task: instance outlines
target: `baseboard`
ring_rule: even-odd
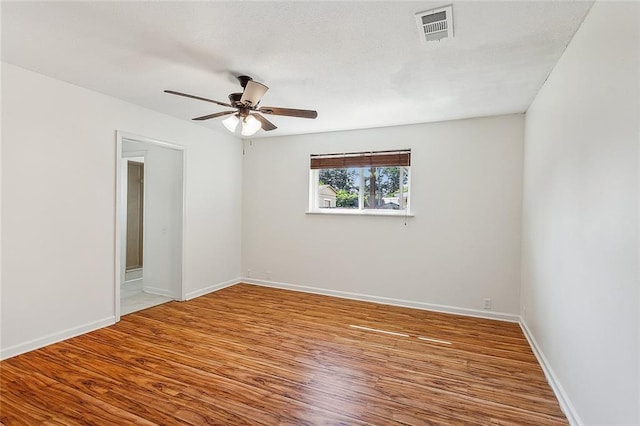
[[[518,315],[505,313],[479,310],[426,303],[376,296],[333,290],[270,281],[251,279],[253,278],[242,278],[241,282],[268,287],[292,290],[297,291],[331,296],[348,299],[373,302],[383,304],[426,310],[481,318],[498,320],[512,322],[519,322],[520,318]]]
[[[575,409],[546,358],[542,350],[536,341],[533,335],[527,326],[525,321],[521,319],[519,323],[521,328],[531,347],[538,361],[542,368],[547,380],[555,395],[559,403],[561,408],[568,420],[571,426],[578,426],[584,424],[579,417]]]
[[[142,291],[143,287],[143,281],[144,280],[140,279],[139,280],[135,280],[123,282],[121,285],[121,292],[126,291]]]
[[[115,316],[110,316],[110,317],[96,321],[76,327],[70,328],[59,332],[53,333],[43,337],[35,339],[9,347],[0,351],[0,360],[2,360],[28,352],[55,343],[108,326],[115,324]]]
[[[168,290],[159,288],[151,287],[144,286],[142,289],[143,292],[161,296],[164,296],[173,299],[177,299],[175,292]]]
[[[185,294],[184,300],[190,300],[204,295],[213,292],[217,291],[222,289],[242,282],[241,278],[237,278],[222,283],[216,284],[197,290]]]

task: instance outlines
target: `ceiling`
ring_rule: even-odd
[[[425,44],[420,41],[414,14],[451,3],[426,1],[311,1],[107,2],[2,2],[2,61],[186,120],[226,109],[215,104],[164,94],[165,88],[226,102],[228,93],[242,91],[234,76],[246,74],[270,87],[260,105],[318,110],[317,120],[271,116],[267,117],[280,128],[270,132],[259,131],[256,137],[321,132],[429,122],[501,114],[525,112],[593,3],[589,1],[453,2],[454,38]],[[198,123],[211,128],[221,128],[220,118]]]

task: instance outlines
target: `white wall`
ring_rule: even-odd
[[[2,331],[1,340],[2,358],[75,333],[109,323],[114,317],[114,270],[116,129],[185,146],[186,172],[185,286],[189,297],[201,293],[205,288],[237,279],[240,274],[241,190],[242,167],[241,142],[229,135],[144,109],[140,107],[3,63],[2,68]]]
[[[523,240],[523,287],[522,310],[525,321],[556,377],[576,415],[575,421],[592,425],[639,424],[639,282],[638,244],[639,158],[640,3],[596,2],[526,115]]]
[[[493,298],[493,311],[518,314],[519,304],[523,114],[367,130],[271,138],[245,141],[243,201],[242,273],[255,279],[359,294],[470,309],[482,309],[482,298]],[[308,199],[309,154],[391,149],[412,148],[412,180],[411,205],[416,217],[408,218],[406,227],[402,217],[380,217],[307,215]]]

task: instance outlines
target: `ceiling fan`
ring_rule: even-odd
[[[296,109],[264,106],[258,107],[261,99],[269,88],[265,85],[255,81],[250,76],[238,76],[238,80],[243,89],[243,93],[232,93],[228,96],[229,103],[222,102],[166,89],[165,93],[196,99],[235,109],[230,111],[224,111],[194,118],[199,121],[230,115],[227,119],[223,120],[223,125],[231,132],[235,132],[239,123],[242,123],[241,135],[250,136],[254,134],[261,128],[267,132],[278,128],[261,114],[286,116],[315,119],[318,113],[313,110]]]

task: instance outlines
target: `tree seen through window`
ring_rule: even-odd
[[[363,180],[363,207],[367,209],[402,209],[407,205],[408,195],[408,175],[407,168],[402,168],[403,174],[400,167],[394,167],[335,168],[319,170],[319,177],[318,182],[319,186],[330,185],[336,192],[336,208],[359,208],[360,181]],[[400,182],[402,174],[402,197],[400,193]]]

